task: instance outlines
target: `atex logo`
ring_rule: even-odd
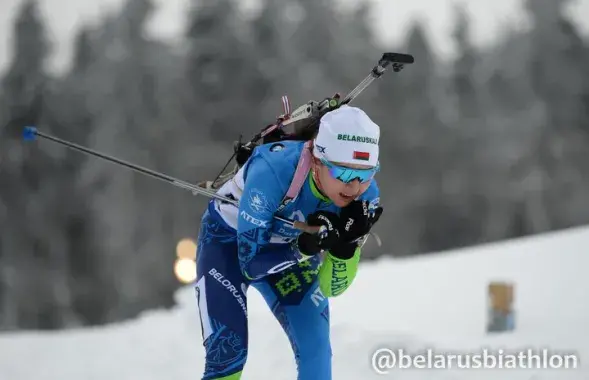
[[[240,216],[244,218],[247,222],[251,223],[259,227],[267,227],[267,221],[264,221],[256,218],[247,213],[244,209],[240,212]]]

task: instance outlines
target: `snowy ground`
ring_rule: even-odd
[[[401,380],[417,379],[498,380],[589,380],[589,327],[589,279],[586,275],[589,259],[586,250],[589,243],[589,229],[578,229],[556,234],[462,250],[434,257],[402,260],[385,260],[363,265],[353,286],[345,295],[332,301],[334,376],[336,380],[386,378]],[[179,305],[175,310],[148,312],[137,320],[101,328],[55,333],[24,333],[0,335],[0,380],[7,380],[123,380],[200,379],[203,368],[203,352],[200,340],[200,328],[192,289],[188,287],[177,293]],[[427,370],[417,369],[398,371],[388,375],[377,375],[371,367],[371,357],[375,350],[384,347],[416,350],[433,348],[437,354],[449,351],[457,353],[480,352],[483,347],[508,350],[528,348],[574,351],[579,355],[581,368],[576,370],[490,369]],[[295,367],[288,342],[259,295],[252,288],[248,301],[251,318],[250,353],[243,379],[296,379]],[[485,334],[487,283],[493,280],[515,281],[516,331],[491,337]]]

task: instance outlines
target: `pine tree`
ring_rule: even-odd
[[[119,166],[114,166],[99,159],[86,160],[78,186],[92,189],[91,204],[92,230],[94,241],[100,243],[95,260],[95,271],[88,279],[89,283],[99,283],[103,303],[98,320],[105,322],[132,317],[146,308],[171,304],[175,283],[171,272],[160,269],[171,266],[170,252],[173,248],[172,223],[167,223],[173,210],[169,209],[166,201],[173,190],[157,181]],[[145,24],[154,7],[150,0],[129,0],[119,13],[106,18],[92,35],[91,54],[97,57],[84,76],[89,92],[85,100],[88,108],[92,113],[92,129],[88,138],[92,147],[128,161],[157,170],[167,162],[167,155],[176,148],[167,142],[159,94],[160,82],[160,64],[158,57],[167,57],[165,48],[159,56],[160,45],[148,39],[145,33]],[[151,278],[149,282],[143,281],[147,277]]]
[[[61,150],[51,146],[39,144],[24,145],[21,141],[15,141],[14,137],[19,136],[24,126],[32,125],[41,127],[50,132],[57,130],[49,107],[54,93],[53,81],[46,72],[45,64],[50,52],[50,41],[36,1],[28,0],[23,3],[15,20],[13,35],[13,58],[2,83],[5,105],[5,110],[0,148],[2,159],[0,182],[0,197],[6,208],[2,222],[3,239],[0,244],[2,301],[0,316],[2,328],[53,328],[77,322],[71,310],[71,295],[68,284],[67,238],[64,234],[65,209],[60,204],[62,200],[61,185],[68,173],[59,166],[64,162]]]
[[[477,53],[471,41],[470,20],[463,6],[455,6],[456,22],[453,36],[457,46],[458,53],[458,57],[454,63],[454,72],[453,79],[454,91],[458,99],[458,105],[460,112],[462,118],[477,118],[481,113],[478,96],[475,83],[474,84],[475,74],[474,70],[477,64],[476,57]]]
[[[266,95],[265,85],[260,90],[251,84],[256,83],[260,77],[255,51],[251,51],[250,35],[248,25],[241,19],[236,6],[232,0],[205,0],[192,8],[189,25],[186,35],[188,47],[188,54],[186,60],[185,77],[191,89],[190,107],[196,111],[188,114],[191,119],[197,120],[204,133],[215,140],[230,143],[237,139],[239,134],[253,134],[262,128],[260,118],[255,116],[257,108]]]
[[[589,81],[587,77],[589,62],[589,49],[572,23],[564,14],[564,8],[568,1],[527,0],[526,5],[533,19],[533,29],[531,34],[532,48],[529,65],[532,86],[543,107],[546,117],[544,122],[537,126],[533,140],[535,145],[536,159],[535,171],[537,180],[536,192],[541,188],[541,198],[529,206],[529,214],[534,223],[534,232],[540,232],[557,228],[564,228],[587,222],[588,218],[582,210],[584,204],[588,201],[589,185],[585,173],[587,169],[586,157],[589,152],[589,129],[587,101],[589,92]]]

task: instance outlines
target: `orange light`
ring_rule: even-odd
[[[178,280],[183,283],[186,284],[193,282],[196,278],[196,264],[194,260],[184,258],[180,258],[175,261],[174,268],[174,272]]]
[[[192,239],[186,238],[179,241],[176,248],[176,253],[178,258],[183,259],[188,259],[193,260],[196,258],[196,254],[197,246],[195,242]]]

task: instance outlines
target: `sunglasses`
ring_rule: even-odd
[[[380,169],[379,163],[376,167],[369,169],[357,169],[346,167],[336,165],[330,162],[323,158],[320,158],[320,160],[329,170],[329,174],[334,178],[341,181],[346,184],[358,179],[361,183],[365,183],[371,180]]]

